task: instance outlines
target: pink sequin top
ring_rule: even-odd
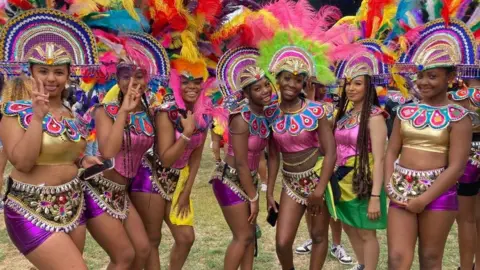
[[[115,171],[127,178],[132,178],[136,176],[138,170],[144,155],[152,146],[154,142],[154,128],[146,112],[142,111],[140,112],[130,113],[127,126],[130,132],[130,145],[127,147],[127,135],[124,133],[122,148],[115,157]],[[110,103],[103,106],[108,116],[115,121],[119,108],[119,103]]]
[[[201,145],[205,139],[206,135],[206,131],[201,133],[195,133],[195,134],[191,136],[191,140],[190,141],[187,145],[182,155],[171,167],[177,169],[181,169],[185,167],[187,165],[191,155],[193,151]],[[182,133],[176,130],[175,132],[176,140],[180,139]]]
[[[337,159],[336,164],[338,166],[344,166],[349,158],[356,155],[357,139],[360,126],[360,112],[352,113],[349,111],[338,121],[336,129],[334,134],[336,142]],[[374,116],[382,114],[386,117],[389,115],[379,107],[372,107],[371,116]],[[371,152],[371,145],[369,141],[369,152]]]
[[[316,148],[320,147],[317,130],[318,124],[318,120],[326,116],[327,113],[325,109],[324,104],[309,100],[303,100],[304,104],[301,110],[293,114],[280,112],[272,124],[274,141],[276,145],[282,153],[294,153],[303,151],[312,148]]]
[[[238,108],[230,113],[230,117],[240,114],[244,121],[248,123],[249,127],[248,150],[248,166],[251,172],[258,169],[261,155],[268,143],[268,138],[270,134],[270,124],[271,122],[279,111],[276,105],[267,107],[264,111],[262,115],[257,115],[250,111],[249,105],[245,105]],[[227,155],[234,157],[233,145],[228,144],[227,151]],[[229,131],[229,136],[228,141],[231,141],[232,134]]]

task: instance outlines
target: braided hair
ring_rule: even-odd
[[[123,158],[123,168],[126,173],[127,171],[127,176],[129,172],[133,172],[133,163],[130,155],[132,154],[130,152],[132,148],[131,145],[131,138],[130,129],[127,122],[127,125],[124,127],[124,131],[126,139],[125,141],[122,137],[122,149],[124,157]],[[122,91],[119,91],[118,98],[118,100],[120,105],[120,107],[123,102],[124,98],[124,95]]]
[[[372,174],[369,165],[369,148],[370,142],[368,125],[372,106],[380,106],[379,103],[375,87],[372,82],[372,76],[364,75],[365,80],[364,83],[366,90],[360,115],[360,126],[357,137],[355,161],[354,161],[353,184],[353,189],[355,193],[360,199],[364,199],[370,196],[372,188]],[[346,94],[346,89],[347,83],[344,83],[343,90],[340,100],[338,113],[335,120],[334,128],[336,129],[337,123],[346,114],[349,101],[348,100]]]

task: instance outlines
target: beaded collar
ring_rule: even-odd
[[[362,111],[353,112],[353,108],[347,112],[345,114],[337,123],[337,127],[336,128],[337,130],[346,129],[350,129],[354,128],[360,124],[360,120],[361,116],[360,112]],[[382,115],[386,118],[388,118],[388,114],[384,110],[377,106],[372,106],[370,116]]]
[[[85,129],[81,128],[82,123],[76,119],[64,117],[60,120],[55,119],[50,113],[47,113],[42,122],[42,127],[44,132],[51,136],[56,137],[64,135],[70,140],[74,142],[77,142],[89,135],[84,132]],[[21,126],[25,131],[28,127],[33,117],[33,111],[32,102],[29,100],[22,100],[18,101],[5,103],[2,109],[2,114],[9,116],[17,116]]]
[[[472,112],[459,105],[455,104],[450,104],[443,106],[438,107],[430,106],[426,104],[406,104],[400,106],[396,108],[398,112],[397,114],[400,120],[405,121],[409,121],[412,126],[418,129],[422,129],[428,127],[435,129],[443,129],[447,127],[452,122],[459,121]]]
[[[273,132],[281,134],[287,132],[291,135],[295,136],[300,134],[303,130],[310,131],[315,130],[318,126],[318,119],[323,118],[326,114],[324,106],[320,103],[313,101],[305,100],[302,108],[298,112],[294,113],[287,113],[283,112],[278,108],[279,112],[273,123]]]
[[[476,107],[480,107],[480,88],[466,88],[451,92],[449,94],[449,98],[455,101],[459,101],[467,99],[470,99],[471,103]]]
[[[154,129],[152,123],[150,119],[145,111],[140,111],[138,112],[134,112],[129,114],[128,128],[136,134],[139,135],[145,135],[151,137],[155,136]],[[120,107],[118,103],[114,102],[115,103],[108,103],[103,105],[106,112],[109,117],[114,120],[116,119]]]
[[[251,135],[257,136],[261,138],[267,138],[270,134],[270,125],[275,117],[278,115],[279,111],[276,106],[269,106],[263,111],[263,115],[258,115],[254,113],[250,110],[250,108],[247,104],[243,106],[236,109],[235,111],[231,112],[231,115],[240,114],[244,120],[248,123],[249,127],[249,131]]]

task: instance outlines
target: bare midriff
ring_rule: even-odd
[[[15,169],[12,170],[10,177],[18,181],[29,184],[36,185],[55,186],[64,184],[70,181],[76,177],[78,173],[78,169],[76,165],[72,164],[64,164],[60,165],[38,165],[34,166],[32,170],[27,173],[21,172]]]
[[[410,148],[402,148],[399,161],[400,166],[413,170],[417,170],[421,171],[437,169],[446,167],[448,164],[448,153],[440,153],[423,151]]]

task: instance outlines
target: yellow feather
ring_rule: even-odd
[[[82,81],[80,85],[80,87],[84,92],[88,92],[92,90],[96,82],[87,83]]]
[[[122,4],[125,9],[132,18],[137,21],[140,21],[140,18],[135,10],[134,4],[133,0],[122,0]]]
[[[116,84],[109,90],[102,101],[102,104],[104,104],[112,102],[117,100],[119,95],[120,89],[118,85],[119,84]]]
[[[104,7],[108,7],[110,4],[110,0],[94,0],[97,4]]]
[[[196,38],[195,34],[190,31],[186,30],[181,33],[182,47],[180,53],[181,57],[189,60],[190,61],[194,62],[200,59],[200,54],[197,47],[196,46]]]
[[[407,84],[406,80],[402,75],[398,74],[398,70],[394,65],[391,70],[392,77],[397,87],[401,93],[404,97],[408,97],[409,96],[409,92],[407,88]]]
[[[335,26],[344,24],[348,24],[353,25],[357,23],[358,22],[356,17],[354,16],[346,16],[342,18],[335,23]]]

